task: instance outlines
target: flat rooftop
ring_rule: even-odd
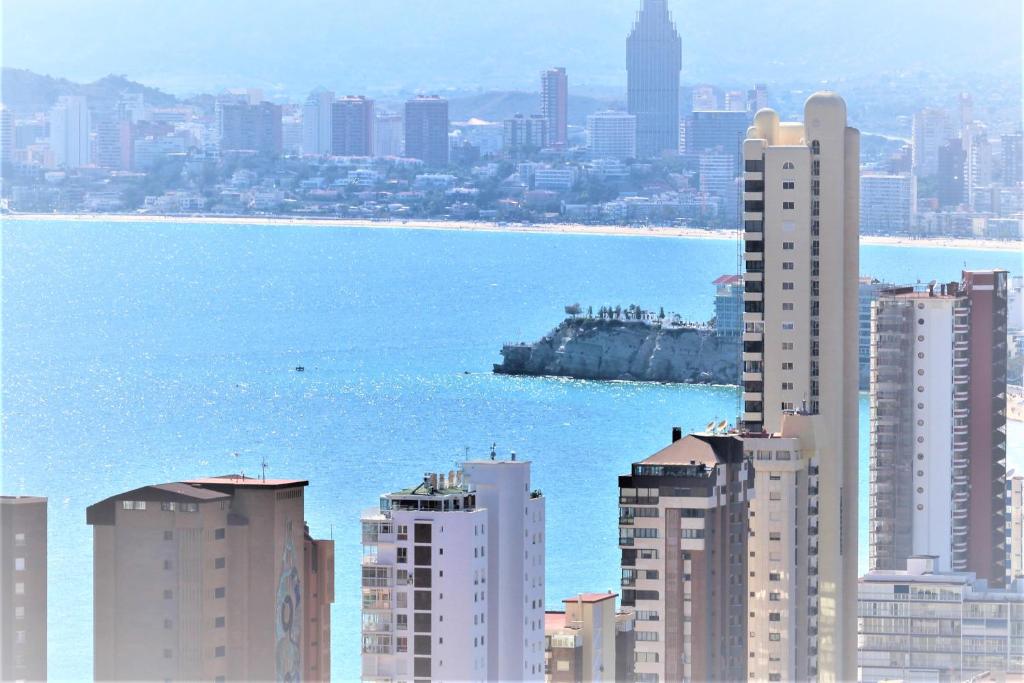
[[[290,479],[264,479],[260,477],[252,477],[241,474],[229,474],[217,476],[191,479],[180,482],[191,486],[206,487],[222,487],[229,486],[233,488],[266,488],[270,489],[295,487],[300,486],[304,487],[309,485],[308,480]]]
[[[27,496],[10,496],[4,495],[0,497],[0,504],[10,505],[46,503],[48,499],[45,497]]]

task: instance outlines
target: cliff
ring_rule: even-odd
[[[582,379],[655,381],[661,382],[739,384],[741,376],[740,340],[718,339],[713,328],[678,325],[664,325],[654,322],[568,318],[540,340],[532,344],[509,344],[502,348],[503,363],[494,365],[494,372],[499,374],[564,376]]]

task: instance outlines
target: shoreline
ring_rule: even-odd
[[[279,216],[231,216],[184,214],[117,214],[89,213],[75,214],[8,213],[0,215],[0,221],[29,221],[50,220],[88,222],[210,224],[216,225],[306,227],[425,230],[546,234],[566,234],[723,240],[736,241],[743,234],[739,230],[684,227],[638,227],[568,223],[532,224],[498,223],[494,222],[420,219],[379,221],[358,219]],[[1024,253],[1024,241],[997,240],[978,238],[928,237],[919,238],[879,235],[864,235],[859,238],[861,245],[905,247],[918,247],[1016,252]]]

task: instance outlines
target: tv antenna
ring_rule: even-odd
[[[268,464],[265,457],[261,458],[262,480],[265,484],[266,480],[266,471]]]

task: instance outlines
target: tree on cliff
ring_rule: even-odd
[[[565,313],[570,316],[574,318],[582,312],[582,308],[579,303],[575,303],[570,305],[565,306]]]

